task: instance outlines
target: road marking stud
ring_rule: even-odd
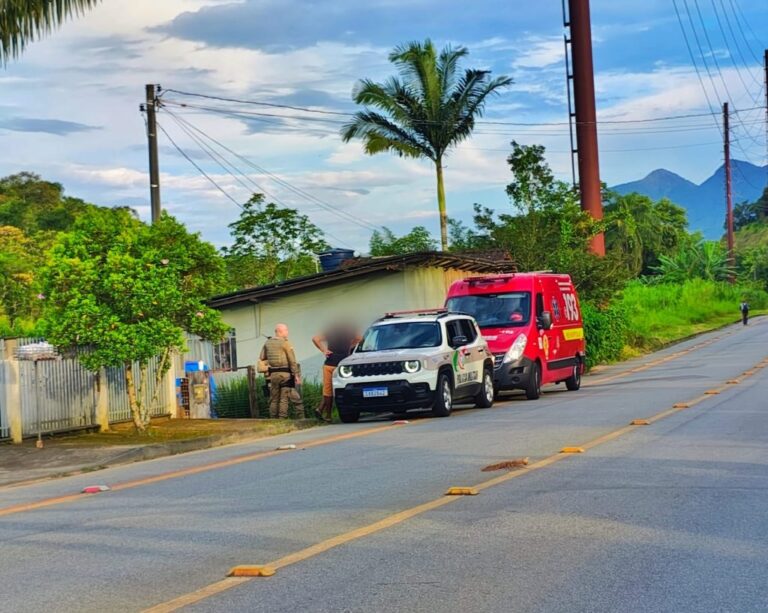
[[[690,403],[684,402],[678,402],[680,403],[675,403],[673,406],[673,408],[690,408]]]
[[[82,493],[89,494],[93,494],[100,493],[105,491],[109,491],[111,488],[106,485],[94,485],[92,486],[88,486],[82,489]]]
[[[267,577],[275,575],[275,569],[269,566],[261,565],[240,565],[232,568],[227,574],[228,577]]]
[[[276,450],[280,451],[287,450],[295,450],[297,445],[293,444],[285,444],[287,445],[282,445],[277,447]]]
[[[716,395],[720,394],[720,391],[718,390],[708,390],[704,393],[707,395]]]
[[[395,425],[405,425],[410,423],[409,420],[397,420],[392,423]]]
[[[580,447],[563,447],[560,452],[561,453],[584,453],[584,449]]]
[[[739,384],[740,382],[740,380],[736,379],[732,379],[725,382],[728,384]]]
[[[630,421],[630,425],[650,425],[650,421],[646,419],[636,419],[631,422]]]
[[[479,491],[473,487],[450,487],[445,493],[446,496],[464,496],[471,495],[469,496],[478,495]]]

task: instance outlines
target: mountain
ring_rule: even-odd
[[[638,193],[646,195],[655,200],[666,197],[687,210],[690,230],[701,231],[707,239],[719,239],[723,233],[725,210],[725,172],[723,164],[707,179],[698,185],[666,169],[657,169],[640,180],[614,186],[611,189],[621,194]],[[732,160],[732,185],[734,205],[744,201],[753,202],[760,197],[768,181],[768,165],[760,167],[745,161]]]

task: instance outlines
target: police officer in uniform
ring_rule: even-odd
[[[278,324],[275,329],[275,335],[267,340],[261,352],[260,359],[268,362],[269,366],[268,378],[270,386],[270,401],[269,408],[270,418],[279,418],[283,419],[288,417],[289,400],[294,404],[295,418],[304,419],[304,408],[303,403],[295,387],[300,381],[300,372],[293,347],[288,340],[288,327],[284,324]]]

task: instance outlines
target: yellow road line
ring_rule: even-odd
[[[168,602],[157,605],[149,609],[145,610],[145,613],[169,613],[185,606],[191,605],[250,580],[248,577],[229,577],[217,582]]]
[[[613,381],[636,373],[641,372],[673,360],[710,345],[722,339],[718,336],[709,340],[661,358],[652,361],[626,371],[619,372],[619,373],[602,378],[598,378],[591,381],[585,381],[584,386],[593,386]]]
[[[368,536],[399,524],[424,513],[450,504],[464,498],[459,496],[443,496],[439,498],[396,513],[376,522],[330,538],[264,565],[276,570],[307,560],[331,549]],[[181,608],[233,587],[251,579],[246,577],[236,584],[226,584],[226,580],[216,582],[208,586],[145,610],[143,613],[171,613]],[[479,492],[551,465],[574,454],[555,453],[518,471],[511,471],[470,487]],[[638,429],[631,425],[606,434],[580,445],[586,451]],[[658,413],[648,418],[649,423],[653,423],[673,414],[681,412],[684,408],[672,408]],[[686,403],[689,408],[712,397],[708,395],[702,395]],[[214,590],[209,594],[208,589]]]

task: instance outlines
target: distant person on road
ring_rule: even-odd
[[[341,361],[351,353],[356,344],[362,339],[353,326],[345,323],[340,323],[332,326],[324,333],[314,336],[312,340],[315,346],[324,354],[325,358],[323,369],[323,383],[322,402],[317,409],[318,417],[321,421],[330,422],[332,418],[332,411],[334,402],[332,380],[334,371]]]
[[[748,323],[749,311],[749,304],[745,299],[740,306],[740,310],[742,314],[742,322],[745,327]]]
[[[288,327],[281,323],[276,326],[275,335],[267,340],[260,355],[260,359],[269,363],[269,370],[267,374],[270,396],[269,410],[270,418],[277,418],[284,419],[288,417],[289,400],[294,406],[295,418],[304,419],[304,406],[296,387],[301,384],[300,369],[296,359],[294,350],[288,339]]]

